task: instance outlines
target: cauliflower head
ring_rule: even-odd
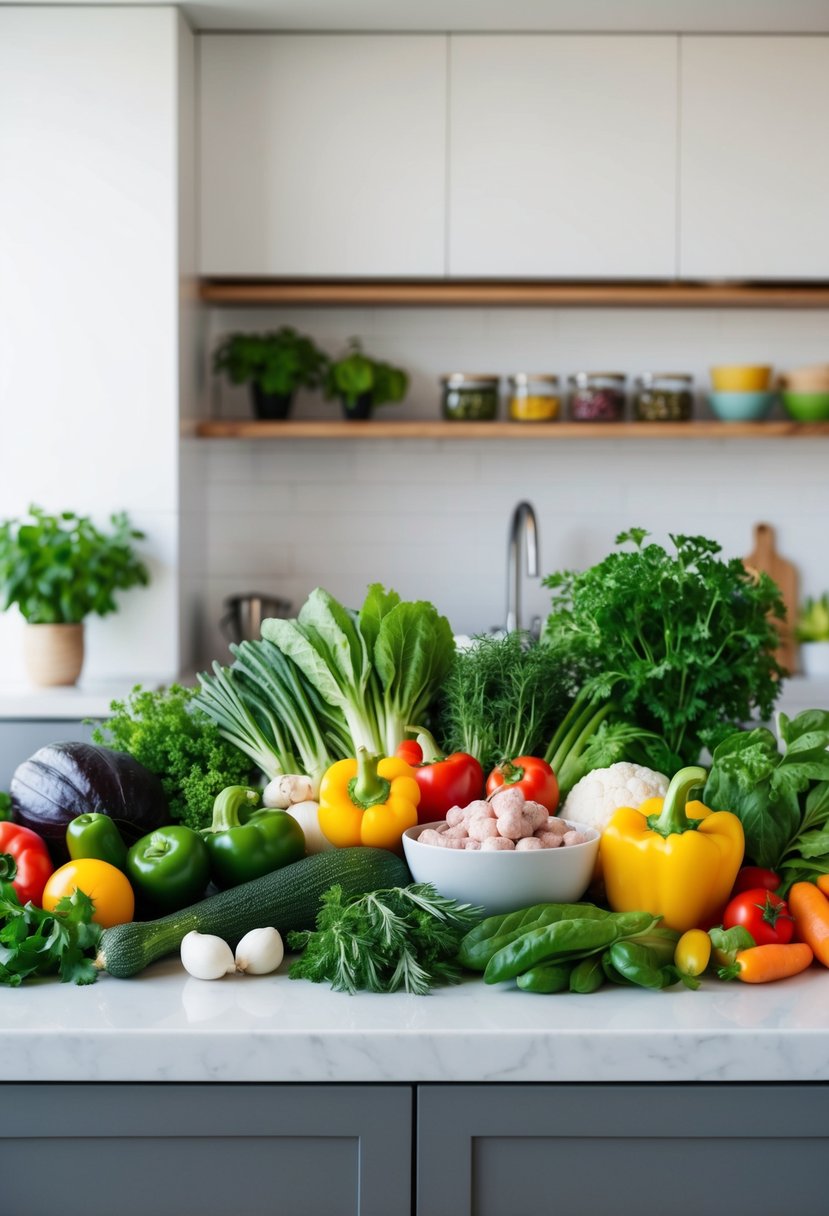
[[[670,779],[663,774],[646,767],[623,761],[604,768],[593,770],[580,779],[570,792],[559,815],[564,818],[588,825],[601,833],[616,810],[624,806],[638,808],[642,802],[651,797],[665,797]]]

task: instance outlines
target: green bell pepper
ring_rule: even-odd
[[[259,791],[243,786],[231,786],[220,792],[214,802],[212,826],[202,832],[209,854],[213,881],[221,888],[232,887],[263,876],[305,856],[305,836],[299,824],[287,811],[266,809],[250,811],[259,803]]]
[[[105,861],[122,871],[126,870],[127,848],[114,821],[105,813],[85,813],[78,816],[67,825],[66,834],[66,844],[71,860],[79,860],[89,858]]]
[[[168,825],[155,830],[139,840],[127,853],[126,872],[139,898],[153,909],[162,912],[174,912],[197,901],[203,896],[210,879],[210,861],[206,844],[199,833],[183,825]]]

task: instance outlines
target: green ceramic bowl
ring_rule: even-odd
[[[792,419],[803,422],[815,422],[829,420],[829,391],[800,392],[784,391],[781,395],[784,408]]]

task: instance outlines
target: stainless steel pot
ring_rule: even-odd
[[[227,641],[237,644],[244,640],[258,640],[261,635],[261,627],[263,620],[272,617],[286,618],[292,609],[291,603],[278,597],[256,593],[250,593],[227,597],[223,603],[224,612],[220,622],[220,628]]]

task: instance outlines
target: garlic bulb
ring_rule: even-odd
[[[187,972],[195,978],[205,980],[217,979],[236,970],[236,964],[233,953],[227,943],[217,936],[202,934],[194,930],[185,935],[181,943],[181,961]]]
[[[238,971],[253,975],[269,974],[277,970],[284,958],[284,948],[281,936],[275,928],[268,926],[249,931],[239,942],[236,949],[235,966]]]

